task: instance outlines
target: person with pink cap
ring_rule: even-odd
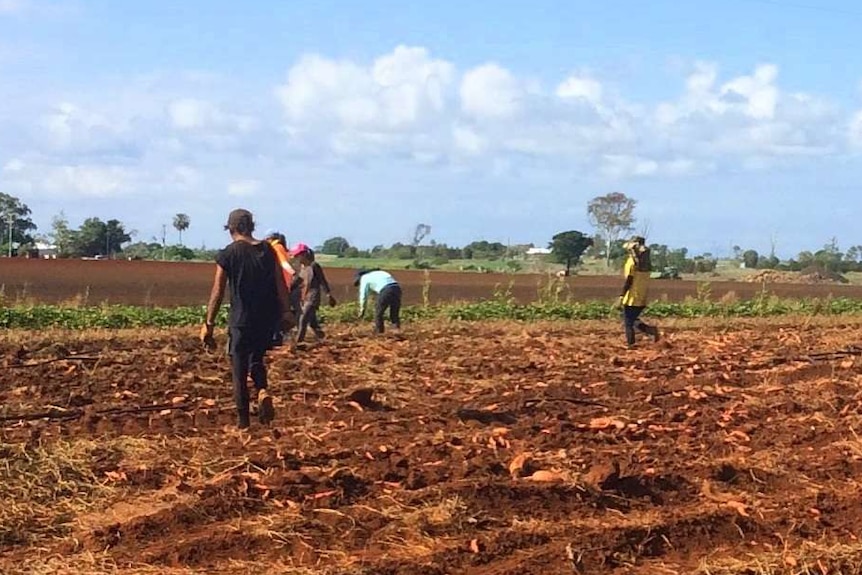
[[[327,294],[329,306],[335,306],[336,302],[322,268],[315,260],[314,252],[304,243],[298,243],[288,252],[292,257],[297,259],[301,266],[298,276],[301,280],[300,305],[300,312],[296,337],[296,343],[303,342],[308,328],[312,329],[318,341],[322,341],[325,335],[316,316],[322,300],[322,291]]]

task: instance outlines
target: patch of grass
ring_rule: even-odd
[[[822,575],[826,573],[839,573],[843,575],[857,575],[862,573],[862,543],[825,545],[821,543],[804,542],[797,546],[790,546],[780,551],[757,553],[750,553],[743,557],[718,556],[703,559],[696,573],[698,575]]]
[[[506,273],[542,271],[550,267],[562,267],[529,260],[500,258],[495,260],[487,259],[454,259],[443,262],[435,263],[432,257],[430,262],[433,269],[441,271],[488,272]],[[333,256],[315,255],[318,262],[325,267],[365,269],[376,268],[391,270],[416,269],[414,259],[370,258],[341,258]],[[513,262],[520,265],[515,266]]]
[[[392,559],[414,560],[418,557],[428,557],[445,545],[448,538],[461,531],[470,519],[466,503],[463,499],[457,496],[451,496],[429,501],[418,507],[407,506],[393,500],[391,505],[373,510],[387,519],[389,523],[375,534],[375,541],[386,548],[387,555]]]
[[[0,443],[0,455],[4,464],[0,467],[0,498],[4,503],[0,508],[0,546],[29,545],[47,537],[63,536],[70,532],[72,522],[78,514],[91,508],[93,503],[110,495],[113,488],[92,470],[93,460],[106,449],[103,443],[81,439],[72,441],[59,440],[48,446],[40,444],[14,444]]]
[[[162,328],[200,325],[205,315],[204,306],[192,306],[173,308],[157,308],[115,305],[83,307],[70,307],[51,305],[0,307],[0,329],[91,329]],[[438,319],[454,321],[510,320],[521,321],[558,320],[593,320],[616,318],[620,312],[606,301],[564,301],[553,287],[542,291],[540,286],[540,300],[524,304],[516,302],[506,288],[499,288],[492,299],[433,305],[422,304],[403,307],[402,316],[407,321]],[[706,283],[697,296],[682,302],[657,301],[648,306],[645,315],[662,318],[758,318],[793,315],[812,316],[862,315],[862,300],[847,298],[817,298],[795,299],[779,298],[764,291],[755,298],[744,300],[729,298],[713,301]],[[330,308],[321,308],[320,315],[326,322],[356,323],[357,304],[349,303]],[[226,324],[228,309],[223,307],[217,321],[222,326]]]

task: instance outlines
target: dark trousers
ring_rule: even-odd
[[[309,302],[302,303],[299,319],[296,341],[300,342],[304,341],[307,330],[310,326],[318,339],[323,339],[324,333],[317,317],[317,305]]]
[[[387,309],[389,310],[389,318],[392,325],[397,328],[400,328],[400,312],[402,296],[402,291],[400,285],[396,284],[390,284],[382,289],[377,298],[375,310],[375,333],[384,333],[384,315]]]
[[[240,424],[247,426],[249,421],[250,403],[248,384],[249,374],[257,391],[267,388],[267,373],[264,359],[266,351],[271,341],[271,333],[268,329],[262,333],[257,333],[246,328],[230,327],[229,332],[229,344],[228,348],[231,360],[234,399]]]
[[[297,319],[297,325],[301,312],[301,304],[300,300],[301,296],[301,291],[298,287],[290,290],[289,297],[290,311],[294,314]],[[284,330],[280,327],[274,332],[270,348],[271,349],[283,345],[284,338],[290,330]]]
[[[634,345],[635,341],[635,332],[636,330],[654,337],[657,331],[655,327],[648,325],[639,318],[645,307],[643,306],[624,306],[622,311],[626,340],[628,345]]]

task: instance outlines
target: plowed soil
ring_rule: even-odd
[[[859,320],[665,324],[664,339],[625,350],[616,324],[427,324],[407,326],[403,334],[375,338],[360,328],[332,328],[328,342],[295,352],[281,348],[270,355],[271,386],[278,412],[274,424],[236,432],[226,356],[201,352],[191,331],[0,334],[0,396],[4,469],[0,467],[0,572],[7,573],[347,573],[364,574],[741,573],[858,573],[862,562],[862,438],[862,361],[858,344]]]
[[[0,258],[0,293],[9,301],[86,304],[99,305],[103,303],[159,306],[202,305],[206,303],[213,280],[214,265],[210,263],[166,262],[151,261],[37,260]],[[401,270],[392,272],[404,288],[404,303],[409,304],[421,303],[426,294],[432,303],[484,299],[492,297],[497,290],[507,290],[520,302],[535,301],[552,280],[549,276],[534,274],[494,274],[436,271]],[[562,297],[578,300],[613,299],[622,287],[619,275],[603,276],[577,276],[566,278]],[[810,283],[766,283],[769,293],[783,297],[862,297],[862,285],[814,284]],[[698,281],[654,280],[650,287],[652,298],[678,301],[698,295]],[[709,281],[711,295],[718,299],[730,293],[741,299],[749,299],[760,294],[764,286],[758,282],[723,281],[719,278],[704,276],[703,281]],[[337,298],[342,301],[352,301],[357,295],[352,284],[354,269],[326,268],[326,274]]]

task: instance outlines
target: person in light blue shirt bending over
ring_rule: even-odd
[[[402,297],[401,287],[390,273],[380,270],[357,270],[354,279],[354,286],[358,287],[359,295],[359,319],[364,317],[366,303],[369,292],[377,294],[375,312],[375,333],[384,333],[384,314],[388,308],[390,321],[394,328],[400,329],[400,312]]]

